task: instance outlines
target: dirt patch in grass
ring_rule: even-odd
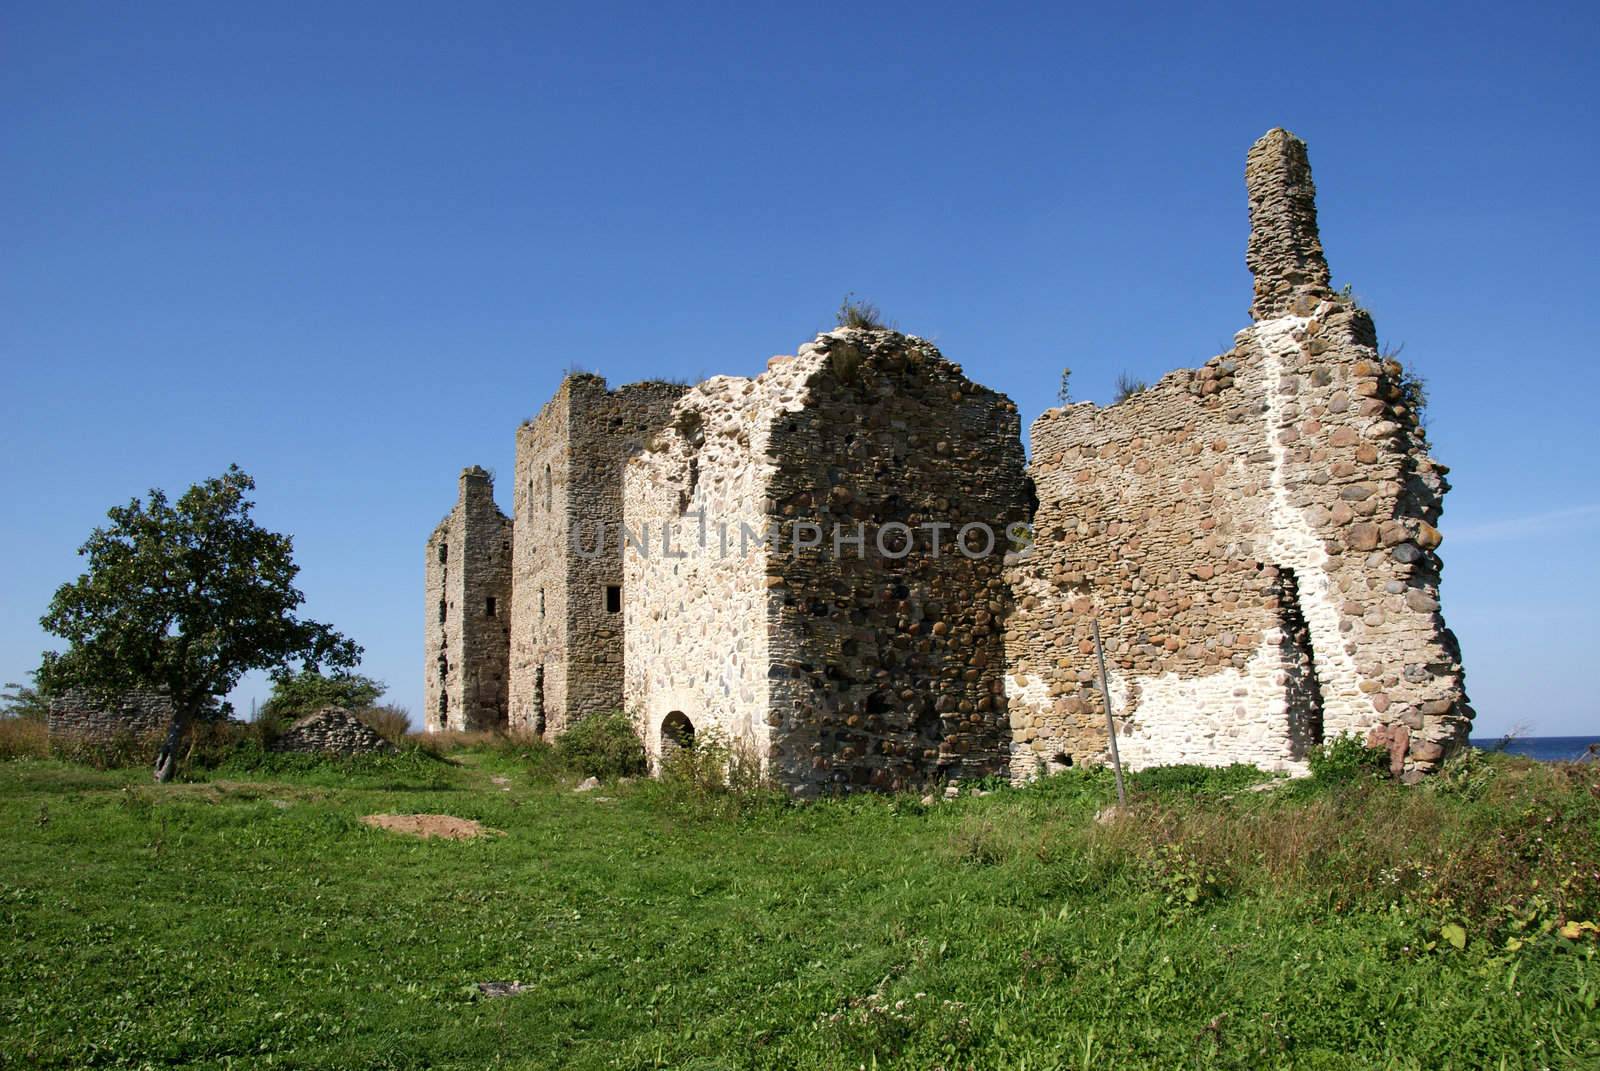
[[[478,821],[437,814],[416,814],[408,815],[378,814],[363,817],[362,822],[369,826],[426,839],[436,837],[455,840],[462,840],[491,835],[503,835],[503,831],[483,826]]]

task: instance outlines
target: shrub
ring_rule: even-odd
[[[1346,733],[1312,750],[1308,757],[1308,763],[1314,781],[1321,784],[1346,784],[1366,776],[1388,776],[1389,758],[1386,749],[1367,746],[1356,734]]]
[[[588,716],[568,727],[555,743],[556,756],[566,767],[584,776],[605,779],[640,775],[646,772],[647,765],[644,747],[629,718],[619,711]]]
[[[403,707],[393,704],[386,704],[375,706],[370,706],[355,712],[356,717],[393,744],[401,746],[410,732],[410,721],[409,712]]]
[[[663,758],[661,765],[662,781],[680,784],[700,794],[727,792],[741,793],[754,791],[765,786],[759,760],[749,746],[731,743],[717,727],[710,727],[698,733],[691,745],[678,748]]]
[[[1272,776],[1249,764],[1235,764],[1225,767],[1213,767],[1194,764],[1178,764],[1151,768],[1131,773],[1128,777],[1129,787],[1137,791],[1175,792],[1193,794],[1212,794],[1238,790],[1270,780]]]

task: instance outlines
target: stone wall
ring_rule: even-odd
[[[1039,496],[1034,547],[1009,573],[1019,608],[1007,632],[1016,775],[1025,776],[1043,762],[1102,758],[1106,745],[1104,714],[1096,688],[1091,623],[1097,616],[1104,635],[1123,757],[1133,764],[1254,762],[1269,768],[1300,769],[1310,745],[1349,731],[1389,745],[1404,769],[1423,773],[1464,740],[1470,720],[1457,644],[1439,614],[1438,520],[1446,470],[1430,458],[1397,362],[1380,358],[1369,314],[1328,290],[1303,142],[1274,130],[1252,148],[1247,167],[1257,321],[1202,368],[1171,373],[1154,386],[1106,409],[1083,403],[1046,412],[1034,426],[1032,472]]]
[[[622,516],[622,468],[667,420],[672,405],[688,388],[663,382],[636,383],[609,390],[603,378],[585,373],[569,376],[538,416],[518,429],[514,515],[516,527],[510,698],[512,725],[532,731],[558,733],[577,717],[621,709],[623,688],[623,636],[620,589],[623,581],[618,539]]]
[[[349,711],[341,707],[332,706],[323,708],[296,721],[281,733],[273,743],[272,750],[281,752],[326,753],[344,755],[396,752],[395,746]]]
[[[509,641],[512,600],[512,524],[495,505],[492,479],[486,470],[473,466],[461,472],[457,505],[428,538],[425,553],[425,725],[428,730],[481,731],[507,727],[509,668]]]
[[[69,738],[88,741],[107,740],[124,735],[140,738],[161,736],[168,730],[172,716],[172,704],[164,693],[146,690],[133,690],[108,698],[98,698],[85,691],[72,690],[51,699],[47,720],[47,734],[53,740]]]
[[[625,488],[627,527],[651,535],[647,552],[626,555],[627,700],[654,757],[663,751],[663,727],[685,717],[698,733],[711,726],[757,752],[774,778],[802,795],[862,787],[896,788],[1003,771],[1009,758],[1001,630],[1008,603],[1002,571],[1006,527],[1025,518],[1027,497],[1016,407],[1005,398],[970,382],[929,343],[892,332],[843,330],[819,337],[754,380],[715,376],[683,398],[653,449],[629,464]],[[968,521],[986,524],[996,539],[969,538],[971,558],[952,546],[957,530]],[[761,540],[772,525],[775,545]]]

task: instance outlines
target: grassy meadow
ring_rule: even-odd
[[[1108,774],[1068,772],[1031,786],[937,802],[867,796],[796,806],[759,791],[732,794],[694,781],[608,783],[584,793],[543,747],[498,744],[351,762],[266,761],[154,787],[143,769],[101,771],[44,757],[0,762],[0,1067],[409,1068],[1575,1068],[1600,1066],[1600,960],[1591,923],[1600,917],[1600,771],[1477,754],[1426,786],[1405,789],[1356,769],[1260,791],[1255,770],[1160,769],[1137,776],[1128,809],[1097,821],[1114,796]],[[476,820],[500,833],[466,841],[418,840],[361,824],[372,813],[435,813]],[[521,983],[518,995],[486,997],[479,982]]]

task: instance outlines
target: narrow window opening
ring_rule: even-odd
[[[621,609],[621,585],[606,585],[606,609],[608,613],[619,613]]]
[[[441,598],[438,604],[438,617],[439,623],[444,624],[447,619],[447,603],[445,599]]]
[[[486,616],[495,618],[497,609],[495,597],[491,596],[486,598]]]
[[[535,731],[542,736],[546,731],[545,667],[541,663],[535,670]]]
[[[544,618],[546,605],[545,600],[545,591],[541,588],[539,591],[539,614],[541,619]]]
[[[448,560],[448,552],[449,548],[447,543],[441,543],[438,548],[437,559],[440,564],[445,564]]]
[[[552,472],[551,465],[545,465],[543,492],[543,504],[546,511],[552,509],[553,495],[553,487]]]

